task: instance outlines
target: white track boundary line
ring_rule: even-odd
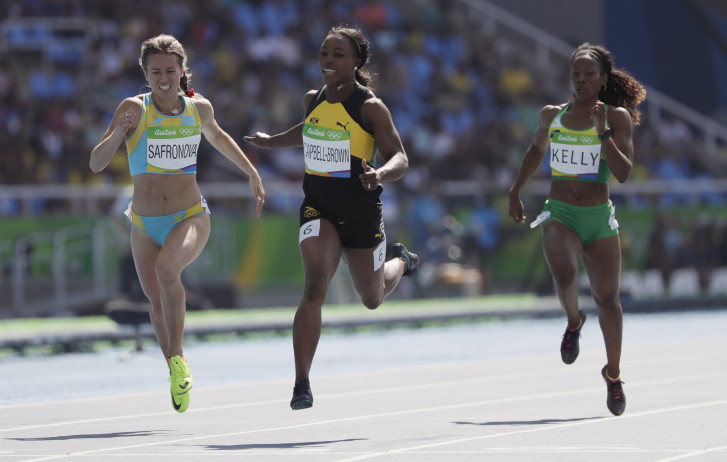
[[[519,373],[506,375],[482,377],[458,380],[451,380],[414,385],[406,385],[373,389],[359,390],[320,395],[327,399],[344,398],[350,396],[356,396],[416,390],[423,390],[447,386],[454,386],[463,384],[480,383],[506,379],[513,380],[532,378],[533,374],[529,373]],[[169,411],[149,413],[107,417],[102,417],[94,419],[88,419],[32,425],[4,429],[0,429],[0,433],[69,425],[92,423],[128,419],[135,419],[170,415]],[[274,404],[288,403],[288,398],[253,402],[202,407],[188,410],[186,414],[208,412],[235,408],[242,408]]]
[[[590,392],[602,389],[599,387],[514,397],[423,408],[334,419],[290,425],[204,436],[162,441],[150,443],[135,444],[70,453],[33,459],[25,462],[38,462],[99,453],[137,448],[190,442],[216,438],[235,437],[250,434],[310,427],[363,420],[453,409],[550,398]],[[346,462],[366,459],[385,455],[477,440],[564,428],[605,421],[613,418],[609,416],[595,420],[575,422],[568,424],[561,424],[536,429],[522,430],[491,435],[461,439],[404,448],[359,456],[341,461]],[[635,413],[620,417],[618,419],[633,418],[662,413],[704,407],[727,404],[727,400],[719,400]],[[723,373],[709,375],[727,375]]]
[[[703,450],[699,450],[690,452],[677,456],[661,459],[654,462],[671,462],[685,459],[694,457],[698,457],[706,454],[721,451],[727,451],[727,446],[722,446],[720,447],[712,448]]]
[[[468,383],[481,383],[491,381],[507,379],[524,379],[535,375],[527,373],[503,375],[456,380],[451,380],[414,385],[408,385],[325,394],[320,396],[326,399],[333,399],[364,395],[385,394],[401,391],[421,390]],[[61,421],[53,423],[32,425],[0,429],[0,433],[72,425],[113,421],[128,419],[139,419],[169,415],[168,411],[160,412],[103,417],[70,421]],[[480,405],[495,404],[526,399],[538,399],[544,397],[556,397],[564,395],[588,393],[601,390],[603,387],[591,387],[578,390],[572,390],[534,395],[530,397],[502,398],[502,400],[482,401],[431,408],[431,410],[442,410],[472,405]],[[635,383],[629,383],[629,388],[649,386],[658,386],[676,383],[727,377],[727,371],[721,371],[683,377],[675,377]],[[198,413],[229,409],[287,403],[287,398],[235,404],[229,404],[191,409],[186,413]],[[402,412],[420,412],[416,409]],[[389,413],[374,416],[385,416]]]
[[[404,453],[448,445],[481,440],[546,431],[590,424],[599,423],[616,418],[611,416],[598,419],[561,424],[544,427],[485,435],[442,442],[389,450],[384,452],[373,453],[341,460],[340,462],[351,462],[398,453]],[[618,417],[619,420],[636,418],[663,413],[674,412],[683,410],[722,405],[727,405],[727,400],[712,401],[672,407],[623,415]],[[669,459],[664,459],[659,462],[663,462],[680,459],[691,455],[684,455]],[[712,452],[723,448],[713,448],[705,452]],[[700,455],[705,451],[701,451],[689,454]]]

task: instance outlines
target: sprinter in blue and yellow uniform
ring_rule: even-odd
[[[249,176],[249,186],[256,200],[256,215],[260,215],[265,195],[260,175],[233,139],[217,125],[211,103],[189,88],[190,77],[185,50],[175,38],[169,35],[160,35],[147,40],[142,44],[139,62],[151,92],[125,99],[117,108],[110,124],[101,141],[93,150],[90,157],[90,168],[97,173],[106,168],[123,140],[126,144],[129,166],[134,188],[132,200],[126,213],[132,223],[130,239],[133,257],[143,291],[151,303],[151,321],[161,349],[167,359],[170,375],[172,405],[177,412],[184,412],[189,404],[189,392],[193,384],[182,346],[186,305],[185,292],[181,279],[182,270],[199,256],[207,242],[210,232],[209,210],[196,182],[197,154],[202,135],[219,151]]]
[[[621,267],[621,253],[615,209],[609,198],[608,182],[612,174],[621,184],[628,179],[632,171],[634,154],[632,137],[633,125],[639,125],[640,113],[637,107],[646,98],[643,86],[625,71],[616,68],[611,53],[601,46],[584,43],[573,52],[569,65],[574,100],[558,106],[548,105],[541,110],[533,140],[526,152],[509,194],[509,215],[518,223],[525,223],[524,206],[520,198],[521,189],[536,172],[547,154],[551,170],[551,188],[542,213],[531,223],[531,227],[541,226],[544,252],[560,302],[568,318],[568,325],[561,341],[561,356],[564,363],[572,364],[578,356],[580,333],[587,316],[578,306],[579,260],[583,264],[590,282],[592,295],[598,307],[599,320],[606,348],[607,363],[600,372],[607,385],[607,407],[615,415],[623,414],[626,404],[620,374],[623,315],[619,295]]]
[[[309,408],[314,403],[309,381],[309,373],[321,331],[321,309],[326,297],[329,284],[342,258],[347,265],[355,287],[364,305],[371,310],[377,308],[394,289],[404,275],[411,276],[417,271],[418,257],[399,243],[392,244],[391,251],[393,258],[386,262],[387,244],[380,197],[384,183],[400,179],[408,171],[408,159],[388,108],[371,90],[369,76],[360,69],[368,62],[370,44],[358,29],[334,27],[328,33],[320,48],[319,63],[324,85],[321,89],[309,91],[304,98],[304,120],[287,131],[273,136],[258,132],[245,139],[258,146],[269,148],[302,146],[305,169],[303,188],[305,196],[300,209],[299,243],[306,279],[304,293],[294,319],[293,333],[296,379],[290,406],[293,410]],[[379,155],[383,159],[375,169]]]

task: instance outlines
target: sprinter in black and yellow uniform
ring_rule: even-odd
[[[568,318],[568,324],[561,342],[561,356],[564,363],[572,364],[578,356],[580,334],[587,316],[578,306],[579,266],[581,262],[587,273],[593,297],[598,307],[599,322],[605,343],[607,363],[600,372],[607,385],[607,406],[613,414],[620,415],[625,411],[626,401],[620,378],[623,314],[619,296],[621,253],[615,209],[609,198],[608,182],[612,175],[622,184],[628,179],[633,168],[634,148],[632,138],[633,125],[639,125],[640,113],[637,107],[646,98],[643,86],[627,72],[616,68],[611,53],[603,46],[584,43],[575,49],[570,60],[570,72],[573,95],[573,101],[559,105],[547,105],[540,111],[537,127],[509,193],[509,214],[516,223],[525,223],[524,205],[520,199],[520,191],[538,169],[547,153],[551,169],[551,185],[549,195],[541,214],[531,223],[531,227],[541,226],[544,252],[560,302]]]
[[[256,145],[267,148],[303,146],[305,169],[303,188],[305,196],[300,212],[299,242],[306,280],[304,293],[294,320],[293,333],[296,373],[296,381],[290,406],[293,410],[311,407],[313,403],[309,380],[309,372],[321,332],[321,309],[326,297],[329,284],[342,258],[347,265],[355,287],[364,305],[371,310],[377,308],[394,289],[404,275],[411,276],[417,271],[418,257],[399,243],[392,244],[392,259],[386,261],[386,239],[380,196],[384,183],[400,179],[408,171],[408,160],[388,108],[370,89],[370,77],[361,70],[369,58],[369,43],[358,29],[334,27],[328,33],[320,48],[319,63],[325,85],[319,90],[310,90],[304,97],[304,121],[287,131],[273,136],[258,132],[245,139]],[[378,168],[374,168],[379,154],[383,159]]]

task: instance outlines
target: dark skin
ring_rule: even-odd
[[[301,242],[300,247],[306,279],[304,293],[294,319],[293,338],[297,381],[308,377],[321,332],[321,309],[326,297],[329,285],[342,257],[347,266],[355,288],[365,306],[370,309],[376,309],[395,288],[406,270],[406,261],[397,258],[390,260],[374,271],[374,248],[360,249],[342,247],[336,229],[329,221],[322,219],[319,236],[305,239]],[[364,173],[359,176],[362,190],[372,190],[382,183],[397,181],[408,171],[408,159],[388,108],[379,98],[374,97],[364,101],[362,108],[363,123],[373,132],[381,157],[386,161],[377,169],[361,160]],[[356,87],[355,70],[361,63],[352,41],[346,37],[334,34],[326,37],[321,46],[319,56],[319,64],[326,87],[326,100],[330,103],[340,103],[350,96]],[[282,133],[272,136],[259,132],[244,139],[264,148],[299,147],[303,145],[302,130],[304,123],[302,122]],[[317,92],[312,89],[304,97],[303,106],[304,112]]]
[[[608,362],[607,374],[613,378],[619,378],[622,337],[622,308],[619,297],[619,287],[621,271],[621,249],[618,235],[600,239],[584,245],[576,232],[557,221],[549,220],[542,224],[543,250],[561,304],[567,314],[569,328],[577,328],[581,322],[578,303],[578,282],[579,260],[581,260],[589,278],[593,297],[599,309],[599,320],[605,343]],[[629,178],[633,165],[632,119],[626,109],[609,106],[607,115],[604,103],[598,99],[599,90],[607,81],[607,75],[603,73],[599,62],[587,53],[575,56],[571,68],[571,81],[574,92],[574,101],[562,117],[563,124],[572,129],[587,129],[593,126],[600,135],[606,130],[606,118],[614,136],[602,141],[603,153],[614,177],[622,184]],[[531,143],[526,152],[509,194],[509,214],[516,223],[525,223],[524,206],[520,198],[521,189],[538,169],[549,147],[549,128],[553,119],[563,106],[544,106],[539,115],[538,125]],[[606,203],[609,199],[608,185],[581,181],[559,180],[551,182],[549,197],[577,206],[592,206]]]

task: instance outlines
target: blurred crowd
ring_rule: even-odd
[[[147,91],[138,60],[141,41],[163,32],[175,35],[188,50],[192,88],[212,101],[218,123],[236,139],[256,164],[264,180],[302,181],[302,158],[297,150],[262,151],[247,144],[241,138],[256,131],[277,133],[301,121],[305,91],[322,86],[317,59],[319,46],[330,26],[344,23],[361,28],[372,44],[372,58],[365,69],[375,74],[374,89],[389,107],[410,159],[411,170],[403,181],[387,187],[384,198],[393,232],[398,225],[409,230],[414,248],[429,246],[431,252],[453,260],[446,236],[457,236],[460,256],[482,255],[497,245],[504,216],[493,208],[493,197],[476,197],[467,202],[468,214],[459,220],[451,211],[459,205],[438,192],[443,180],[470,180],[499,186],[506,191],[534,131],[540,106],[567,101],[570,92],[567,60],[552,70],[535,69],[514,43],[483,26],[483,20],[451,0],[392,1],[270,0],[261,1],[207,0],[118,0],[113,2],[69,0],[8,0],[0,5],[0,114],[0,184],[80,184],[102,182],[125,184],[130,181],[124,156],[116,156],[105,172],[93,176],[88,166],[89,154],[108,126],[114,110],[123,98]],[[700,178],[724,174],[724,167],[704,156],[689,127],[676,117],[653,125],[644,114],[644,124],[635,131],[637,160],[633,178]],[[202,143],[197,174],[200,182],[239,181],[239,173],[207,143]],[[272,210],[291,206],[270,201]],[[49,23],[24,21],[49,17]]]
[[[93,177],[87,166],[87,153],[97,143],[118,103],[125,97],[144,91],[144,78],[137,62],[141,41],[161,32],[174,34],[187,48],[194,88],[213,102],[218,120],[239,142],[242,136],[256,130],[274,133],[300,121],[304,93],[322,85],[317,60],[318,50],[327,30],[333,25],[343,23],[361,27],[372,42],[372,64],[367,70],[375,74],[375,91],[389,106],[416,171],[409,177],[407,187],[415,189],[436,171],[438,179],[475,179],[488,181],[509,179],[534,126],[537,107],[544,101],[565,99],[542,86],[553,79],[538,79],[521,63],[511,43],[486,34],[480,23],[445,1],[404,2],[360,1],[350,2],[283,0],[241,2],[229,1],[140,1],[96,2],[33,0],[4,3],[5,24],[25,18],[81,18],[85,30],[67,32],[79,34],[77,49],[52,50],[49,44],[40,44],[42,57],[28,49],[42,40],[26,32],[12,34],[0,59],[0,91],[3,126],[0,135],[8,153],[0,165],[1,184],[44,183],[128,182],[128,174],[122,159],[104,175]],[[278,151],[274,155],[254,153],[265,178],[301,179],[299,152]],[[225,181],[226,165],[214,156],[200,156],[200,181]],[[559,93],[567,82],[559,82]]]

